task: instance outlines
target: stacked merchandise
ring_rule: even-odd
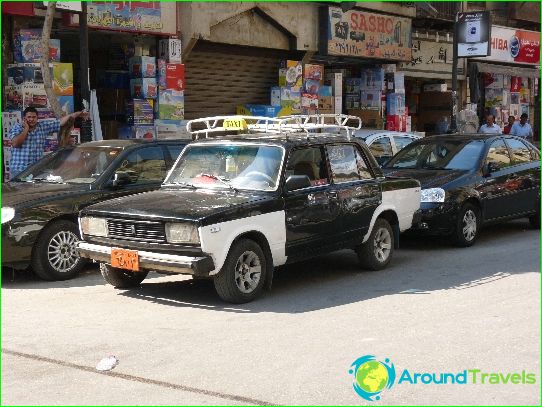
[[[360,109],[361,93],[361,78],[346,78],[345,83],[345,106],[347,110]]]
[[[309,64],[305,64],[304,68],[301,101],[302,112],[306,114],[315,113],[319,110],[319,92],[323,84],[324,74],[324,69],[322,65]]]
[[[155,57],[145,56],[135,56],[129,59],[130,90],[130,94],[132,98],[127,104],[127,118],[128,124],[132,126],[131,131],[131,138],[154,138],[154,122],[155,102],[158,96],[158,88],[156,76],[157,72],[157,63]],[[129,136],[123,132],[122,138]]]
[[[156,109],[158,118],[154,123],[156,137],[161,138],[170,137],[174,136],[178,137],[184,133],[184,101],[185,79],[185,66],[182,62],[181,55],[181,42],[177,39],[160,40],[160,48],[159,53],[160,57],[157,61],[157,72],[158,102]]]
[[[11,148],[11,141],[8,135],[12,127],[16,124],[22,123],[22,115],[21,111],[15,111],[11,112],[2,112],[2,125],[3,147],[3,163],[5,171],[4,172],[4,180],[8,180],[10,177],[10,170]]]
[[[356,92],[359,86],[359,107],[355,108],[351,105],[347,107],[349,114],[360,117],[364,127],[372,127],[379,128],[383,127],[382,116],[383,107],[382,102],[382,91],[385,85],[384,78],[384,70],[381,68],[369,68],[361,71],[359,77],[347,79],[347,92],[351,89]],[[356,85],[353,89],[348,83]]]
[[[325,81],[326,86],[330,86],[332,94],[332,112],[336,114],[341,114],[343,109],[343,79],[348,76],[349,76],[349,72],[346,70],[339,70],[333,69],[327,71],[325,75],[326,80]],[[320,95],[321,98],[330,98],[328,96],[324,96],[324,92],[327,95],[329,90],[324,90]]]
[[[385,75],[387,84],[386,105],[386,129],[393,131],[401,131],[403,132],[412,130],[406,124],[411,122],[407,120],[408,116],[408,109],[406,106],[406,101],[404,81],[404,73],[398,72],[390,72]]]
[[[498,74],[485,73],[483,74],[485,101],[485,110],[490,114],[494,115],[496,123],[502,127],[507,123],[508,116],[514,116],[518,121],[521,114],[525,113],[529,114],[529,107],[530,93],[528,85],[528,78],[517,77]]]

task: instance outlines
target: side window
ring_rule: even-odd
[[[506,145],[503,140],[495,140],[491,145],[489,149],[487,154],[486,163],[491,162],[496,162],[499,168],[507,167],[511,165],[511,161],[509,153]]]
[[[518,164],[525,163],[531,161],[531,153],[528,147],[524,143],[519,140],[513,139],[508,139],[507,142],[512,152],[513,158],[513,163]]]
[[[358,172],[358,164],[356,158],[355,150],[353,145],[345,144],[341,144],[337,145],[333,145],[327,146],[328,155],[330,163],[331,172],[334,182],[336,183],[360,180],[361,176]]]
[[[291,175],[307,175],[312,185],[325,185],[329,183],[328,171],[321,147],[312,147],[293,150],[290,154],[285,171],[286,178]]]
[[[168,171],[175,162],[180,154],[184,148],[184,145],[167,145],[164,147],[166,147],[169,153],[171,160],[171,162],[167,169]]]
[[[387,160],[393,156],[392,148],[390,138],[386,136],[378,139],[373,142],[369,147],[371,152],[379,164],[381,165]]]
[[[358,172],[359,176],[360,174],[361,179],[372,179],[373,177],[366,162],[364,158],[361,154],[358,148],[355,148],[355,153]]]
[[[394,136],[394,141],[398,151],[402,149],[415,140],[413,139],[408,137],[398,136]]]
[[[163,151],[160,146],[153,146],[139,149],[130,153],[121,163],[117,171],[124,171],[130,176],[132,183],[137,183],[162,182],[166,174],[166,164],[164,158]]]

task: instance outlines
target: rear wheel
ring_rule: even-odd
[[[146,277],[148,275],[148,271],[142,271],[134,272],[127,270],[116,268],[104,263],[100,263],[100,270],[103,277],[105,281],[116,288],[130,288],[138,286]]]
[[[531,225],[534,229],[540,229],[540,204],[538,204],[537,210],[535,214],[529,217],[529,221]]]
[[[76,244],[80,240],[78,228],[73,222],[66,220],[59,220],[53,222],[45,228],[39,236],[34,248],[32,255],[32,268],[36,275],[42,279],[51,281],[72,279],[82,269],[86,261],[77,255],[76,248]]]
[[[359,246],[356,250],[361,267],[365,269],[375,271],[383,269],[389,264],[393,255],[394,247],[394,238],[393,231],[388,221],[382,218],[376,219],[376,221],[369,237],[367,241]]]
[[[470,203],[465,203],[459,211],[457,220],[456,229],[452,237],[453,242],[456,246],[463,247],[468,247],[474,244],[479,233],[481,217],[479,208]]]
[[[217,292],[222,300],[232,303],[245,303],[251,301],[257,297],[261,292],[265,283],[266,271],[266,259],[262,249],[258,244],[251,240],[247,239],[242,239],[235,243],[232,247],[221,270],[214,278],[214,284]]]

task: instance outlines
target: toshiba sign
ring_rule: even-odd
[[[540,61],[540,32],[520,30],[509,28],[496,26],[492,26],[490,46],[491,48],[491,55],[480,59],[503,62],[538,65]]]

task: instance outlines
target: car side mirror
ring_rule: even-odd
[[[483,175],[486,177],[499,170],[501,168],[500,167],[497,162],[491,161],[487,163],[486,163],[483,168]]]
[[[285,185],[286,191],[288,192],[300,189],[311,187],[310,178],[306,175],[292,175],[287,178]]]
[[[112,182],[112,187],[117,187],[131,183],[131,179],[128,173],[124,172],[115,172]]]

